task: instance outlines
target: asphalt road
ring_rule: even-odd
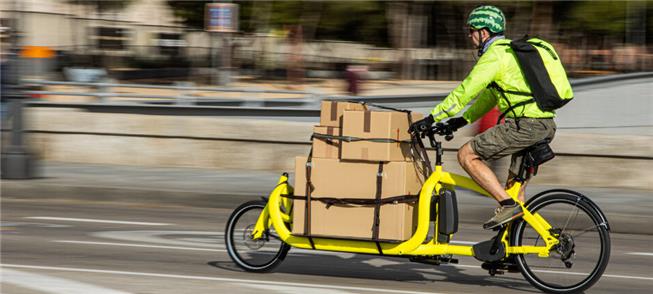
[[[292,249],[283,264],[272,273],[256,274],[243,272],[231,262],[225,250],[222,234],[230,209],[95,203],[74,201],[2,199],[2,288],[0,292],[9,294],[54,293],[213,293],[303,293],[506,293],[537,292],[518,272],[492,277],[479,267],[479,262],[472,258],[461,258],[459,265],[437,267],[409,262],[405,259],[349,254],[305,251]],[[610,263],[603,277],[588,293],[649,293],[653,283],[653,250],[650,246],[653,236],[647,235],[612,234],[612,253]],[[489,239],[493,233],[481,230],[479,225],[463,224],[455,240],[471,242]]]

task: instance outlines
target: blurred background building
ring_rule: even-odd
[[[204,31],[205,4],[213,1],[134,0],[95,1],[91,0],[1,0],[0,4],[2,33],[2,51],[12,50],[17,53],[29,46],[46,47],[53,52],[46,71],[52,79],[75,79],[72,69],[88,68],[97,69],[115,80],[160,82],[168,79],[208,82],[217,59],[226,57],[231,61],[229,66],[238,77],[273,79],[327,77],[340,77],[349,65],[367,66],[368,78],[388,79],[457,80],[463,78],[475,61],[475,53],[468,41],[464,23],[468,12],[481,2],[475,1],[232,1],[239,5],[240,31],[225,37]],[[507,37],[517,38],[527,34],[541,37],[555,44],[571,76],[583,76],[625,72],[653,70],[653,1],[491,1],[486,3],[497,5],[507,14]]]

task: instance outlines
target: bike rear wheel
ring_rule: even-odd
[[[282,262],[291,247],[279,239],[273,228],[264,233],[262,238],[255,240],[251,239],[251,234],[256,223],[259,217],[266,205],[266,201],[251,201],[243,204],[234,210],[227,223],[225,231],[225,241],[228,254],[237,265],[247,271],[256,272],[263,272],[272,270]]]
[[[610,254],[610,239],[607,225],[600,216],[600,212],[584,200],[582,196],[566,193],[556,193],[542,196],[533,200],[528,206],[528,210],[532,213],[539,213],[552,227],[552,232],[559,235],[560,244],[556,245],[548,257],[542,258],[534,254],[516,255],[516,262],[524,277],[535,287],[548,293],[577,293],[590,287],[599,280],[608,263]],[[537,232],[521,218],[513,224],[511,235],[511,243],[516,246],[544,246],[544,242]]]

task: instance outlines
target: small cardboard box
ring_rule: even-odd
[[[377,175],[379,171],[379,165],[382,165],[381,199],[406,195],[419,195],[423,181],[423,177],[414,162],[348,162],[335,159],[313,158],[311,164],[311,170],[312,198],[326,197],[337,198],[375,199],[377,191]],[[368,239],[372,238],[372,225],[374,217],[374,205],[354,206],[331,205],[330,207],[314,198],[311,202],[311,235]],[[395,203],[381,205],[379,238],[387,240],[404,240],[412,235],[414,224],[413,220],[414,204]],[[296,157],[294,194],[299,197],[306,196],[306,157]],[[292,234],[304,235],[304,215],[305,199],[294,199]]]
[[[343,114],[345,110],[365,110],[368,108],[366,106],[358,103],[347,102],[341,101],[322,101],[321,105],[320,120],[320,125],[322,126],[341,127],[342,119]]]
[[[334,139],[319,138],[315,137],[312,143],[313,153],[313,157],[318,158],[325,158],[338,159],[340,155],[339,153],[341,144],[340,140]],[[320,134],[340,136],[341,135],[340,128],[335,127],[323,126],[314,126],[313,131],[316,134]]]
[[[373,139],[391,139],[399,141],[410,141],[408,114],[402,112],[388,111],[357,111],[345,110],[343,117],[343,122],[342,135],[360,138]],[[377,161],[412,161],[410,143],[362,141],[354,141],[352,142],[343,142],[341,148],[341,159],[352,160]],[[415,122],[423,117],[421,113],[412,113],[412,121]]]

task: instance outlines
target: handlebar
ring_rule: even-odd
[[[423,147],[420,137],[423,138],[428,137],[431,147],[436,150],[436,165],[442,165],[442,159],[443,151],[441,143],[435,139],[435,135],[444,136],[445,140],[449,141],[453,139],[453,130],[444,123],[436,123],[435,125],[430,127],[424,128],[425,130],[420,129],[411,133],[411,139],[418,144]]]
[[[451,141],[454,137],[453,131],[443,123],[436,123],[435,125],[421,132],[421,138],[428,137],[431,147],[436,148],[439,142],[435,139],[435,135],[443,136],[446,141]]]

